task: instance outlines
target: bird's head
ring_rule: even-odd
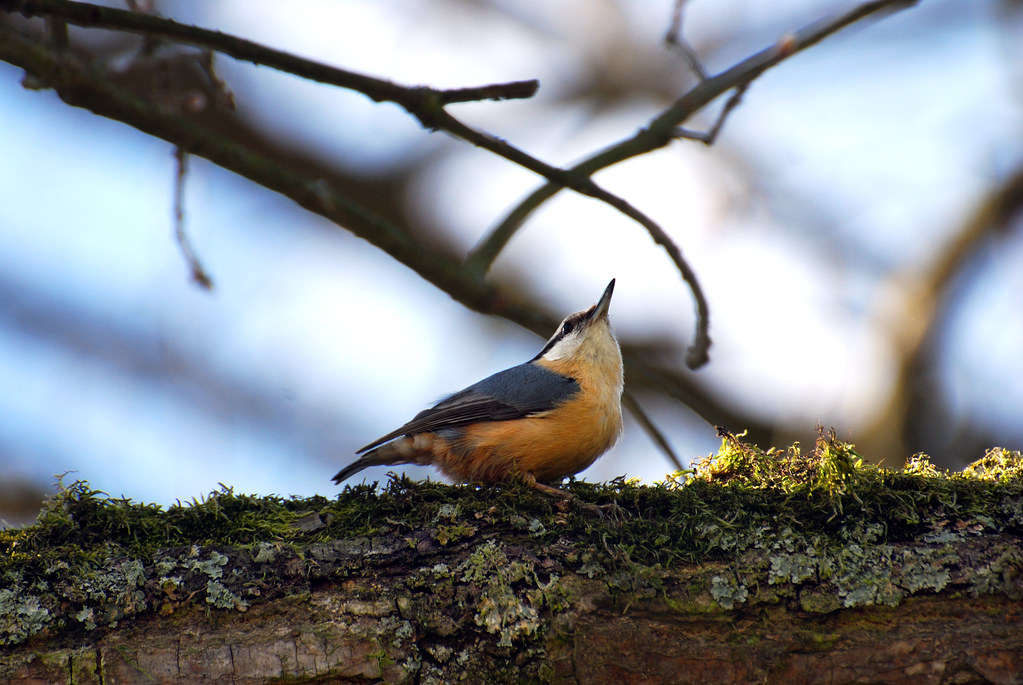
[[[552,362],[571,359],[581,356],[596,358],[614,355],[620,361],[621,357],[618,344],[611,330],[608,314],[609,307],[616,280],[612,279],[596,304],[586,310],[574,313],[565,318],[534,360]]]

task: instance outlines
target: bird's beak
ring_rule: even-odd
[[[600,298],[589,314],[588,319],[593,320],[598,318],[607,316],[611,299],[615,284],[615,279],[612,279],[608,285]]]

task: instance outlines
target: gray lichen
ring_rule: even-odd
[[[480,593],[476,603],[476,623],[491,633],[498,635],[498,646],[510,647],[515,639],[536,634],[541,625],[540,614],[531,595],[525,592],[516,592],[515,585],[535,579],[532,564],[524,561],[509,562],[500,545],[493,540],[489,540],[476,548],[469,557],[459,568],[462,580],[475,586]]]
[[[46,608],[42,606],[39,598],[29,594],[24,594],[8,589],[0,589],[0,644],[18,644],[48,626],[53,619],[51,612]]]
[[[749,592],[746,586],[733,577],[727,577],[719,575],[713,575],[710,581],[710,595],[722,608],[732,610],[736,605],[744,603],[749,597]]]
[[[215,608],[224,609],[232,609],[244,612],[249,608],[249,603],[242,599],[223,584],[214,580],[209,580],[206,586],[206,603]]]

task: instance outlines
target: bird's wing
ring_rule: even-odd
[[[552,409],[579,391],[579,383],[573,379],[532,363],[525,363],[497,373],[458,392],[416,415],[410,422],[358,450],[357,454],[371,449],[400,436],[462,426],[482,421],[497,421],[521,418]]]

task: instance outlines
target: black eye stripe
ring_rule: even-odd
[[[565,319],[556,331],[554,335],[532,361],[540,358],[545,354],[566,336],[575,330],[586,321],[588,312],[578,312]]]

